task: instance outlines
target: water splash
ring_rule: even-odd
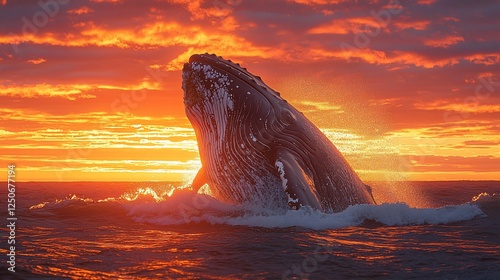
[[[122,220],[126,217],[136,222],[167,226],[198,223],[264,227],[268,228],[283,227],[302,227],[316,229],[333,229],[352,226],[360,226],[366,221],[374,221],[386,226],[402,226],[426,224],[444,224],[467,220],[484,215],[478,202],[500,197],[496,194],[492,196],[486,193],[482,193],[474,197],[470,203],[434,208],[415,208],[403,203],[385,203],[378,205],[354,205],[339,213],[325,213],[304,207],[299,210],[277,209],[265,208],[261,205],[230,205],[222,202],[206,194],[197,194],[185,187],[157,190],[147,187],[141,187],[133,191],[124,193],[118,197],[95,200],[71,194],[62,199],[37,204],[30,207],[29,211],[57,214],[86,215],[90,212],[111,215],[121,215],[117,217],[108,217],[114,220]]]
[[[72,204],[78,203],[83,204],[93,203],[93,200],[88,198],[81,198],[74,194],[71,194],[62,199],[56,199],[55,201],[49,202],[43,202],[29,207],[29,210],[32,210],[45,208],[63,208]]]

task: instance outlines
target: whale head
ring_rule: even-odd
[[[226,132],[231,131],[233,136],[244,133],[246,137],[255,140],[259,135],[264,136],[261,142],[272,138],[271,131],[263,131],[272,126],[268,122],[274,122],[276,115],[285,114],[285,123],[293,120],[296,113],[288,109],[283,110],[287,102],[280,97],[279,93],[273,90],[264,83],[260,77],[253,75],[237,64],[214,55],[204,54],[198,54],[192,56],[184,66],[182,87],[184,91],[184,100],[186,115],[197,132],[197,136],[203,140],[213,142],[223,142],[229,136]],[[242,119],[253,119],[249,122]],[[284,127],[274,125],[273,128]]]
[[[209,181],[213,183],[210,189],[215,189],[219,196],[234,202],[250,200],[252,196],[262,199],[263,196],[283,196],[263,192],[264,188],[258,185],[269,185],[269,180],[280,179],[275,167],[276,143],[293,118],[292,114],[296,114],[284,99],[275,91],[270,88],[257,76],[253,75],[237,64],[214,55],[202,54],[192,56],[184,66],[182,87],[184,91],[184,102],[186,114],[196,133],[201,162]],[[220,186],[214,186],[216,181]],[[283,112],[287,117],[283,118]],[[265,190],[273,192],[277,190]]]

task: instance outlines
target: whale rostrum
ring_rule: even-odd
[[[196,133],[202,166],[192,184],[192,188],[196,191],[206,183],[216,197],[228,203],[258,203],[264,201],[275,206],[296,209],[306,206],[326,212],[338,212],[354,204],[375,204],[370,187],[364,184],[332,142],[309,120],[289,103],[278,93],[265,84],[261,78],[252,74],[239,65],[215,55],[199,54],[192,56],[183,68],[183,83],[185,111]]]

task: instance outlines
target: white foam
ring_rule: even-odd
[[[304,207],[297,211],[291,210],[282,215],[257,215],[240,217],[228,220],[227,223],[233,225],[259,226],[262,227],[290,227],[297,226],[315,229],[333,229],[351,226],[357,226],[368,220],[372,220],[388,226],[400,226],[430,224],[444,224],[466,220],[483,215],[483,212],[475,205],[466,204],[458,206],[449,206],[441,208],[430,209],[423,209],[411,208],[405,204],[386,204],[382,205],[356,205],[352,206],[340,213],[327,214]]]
[[[403,226],[429,224],[445,224],[467,220],[485,215],[475,202],[438,208],[412,208],[403,203],[398,203],[375,205],[354,205],[339,213],[325,213],[313,210],[307,207],[302,207],[298,210],[278,209],[268,209],[260,205],[229,205],[221,202],[210,196],[203,194],[196,194],[192,191],[176,190],[171,197],[167,192],[159,193],[149,189],[139,189],[134,193],[124,194],[117,198],[110,198],[102,200],[94,200],[71,195],[63,199],[38,204],[30,207],[30,211],[50,211],[68,207],[82,207],[83,213],[87,213],[84,207],[93,205],[97,207],[105,206],[104,211],[108,211],[110,207],[118,207],[125,210],[128,216],[137,222],[164,225],[174,225],[205,222],[205,223],[272,228],[301,227],[320,230],[325,229],[334,229],[352,226],[358,226],[368,220],[375,221],[387,226]],[[482,200],[496,198],[495,196],[482,195]]]
[[[485,215],[476,204],[467,204],[437,208],[412,208],[403,203],[374,205],[352,205],[342,212],[329,214],[303,207],[298,210],[268,210],[257,207],[232,206],[220,202],[210,197],[204,197],[205,204],[201,207],[192,204],[194,197],[190,197],[188,200],[180,201],[170,204],[165,202],[161,205],[135,206],[129,208],[131,217],[137,221],[163,225],[168,225],[205,222],[211,224],[220,224],[272,228],[302,227],[320,230],[325,229],[334,229],[352,226],[360,226],[364,221],[371,220],[389,226],[403,226],[429,224],[445,224],[467,220]],[[167,211],[169,209],[174,211]]]
[[[253,142],[257,142],[257,139],[251,131],[249,134],[249,135]]]
[[[485,202],[492,201],[500,199],[500,194],[498,193],[494,193],[490,195],[489,193],[483,192],[478,195],[473,197],[471,201],[474,202],[480,203],[481,202]]]
[[[286,191],[288,187],[288,181],[285,176],[284,164],[281,161],[277,160],[275,164],[275,165],[277,168],[281,179],[282,187],[286,194],[287,194],[289,204],[290,203],[296,203],[298,202],[298,198],[294,199],[290,196],[290,194]]]

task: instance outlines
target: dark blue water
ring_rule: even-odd
[[[170,197],[172,190],[181,184],[157,183],[17,183],[16,256],[15,273],[7,271],[7,245],[8,229],[3,226],[1,244],[2,266],[1,279],[231,279],[500,279],[500,198],[492,194],[500,193],[500,182],[421,182],[417,183],[372,183],[379,206],[361,205],[353,206],[341,213],[325,214],[303,208],[299,211],[268,210],[254,205],[238,206],[226,205],[207,195],[177,191]],[[2,198],[0,204],[6,224],[7,200]],[[7,191],[2,188],[1,197],[7,198]]]

